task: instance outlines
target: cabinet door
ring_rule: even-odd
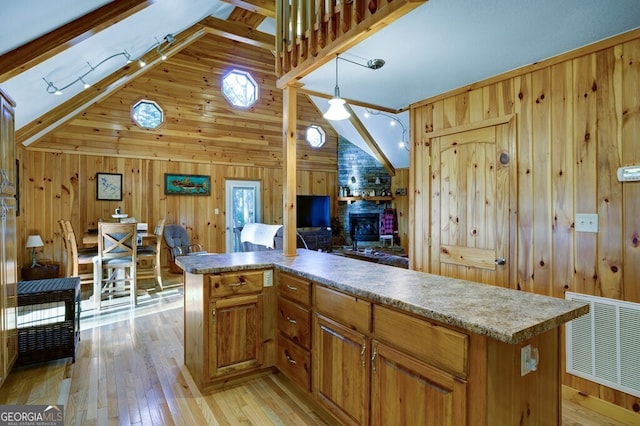
[[[18,352],[17,327],[17,278],[16,223],[15,198],[11,197],[0,197],[0,316],[1,331],[0,336],[2,344],[0,348],[0,384],[3,382],[17,358]]]
[[[365,335],[343,326],[317,313],[314,317],[314,353],[313,357],[314,375],[312,379],[314,394],[321,404],[346,424],[367,424],[368,420],[369,398],[369,354],[368,339]]]
[[[371,392],[372,396],[371,425],[405,425],[409,424],[449,426],[466,424],[466,383],[462,380],[415,359],[377,341],[373,341]]]
[[[212,299],[211,304],[210,327],[211,333],[209,344],[209,377],[214,378],[259,367],[263,361],[263,329],[262,322],[263,303],[261,294],[241,296],[224,299]]]

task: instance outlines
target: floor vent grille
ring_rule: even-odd
[[[635,396],[640,398],[640,304],[582,294],[567,292],[566,299],[590,304],[589,313],[566,324],[566,364],[568,373],[590,380]]]

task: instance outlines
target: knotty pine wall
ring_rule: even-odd
[[[130,216],[148,222],[151,228],[163,216],[167,224],[179,223],[187,227],[192,239],[212,252],[225,252],[225,204],[224,187],[226,178],[260,180],[262,184],[262,221],[266,223],[282,223],[282,149],[282,92],[275,87],[274,58],[271,52],[211,35],[207,35],[165,62],[148,71],[99,103],[92,106],[38,141],[17,152],[20,162],[20,214],[18,225],[22,248],[28,234],[39,233],[46,244],[37,257],[41,260],[63,262],[63,246],[57,221],[62,218],[70,218],[77,233],[97,227],[98,218],[109,219],[117,206]],[[298,98],[297,191],[301,194],[319,194],[337,197],[337,135],[309,100],[301,94]],[[246,110],[231,108],[220,92],[220,78],[233,67],[251,72],[261,87],[258,104]],[[209,197],[164,195],[164,173],[202,174],[211,176],[212,189]],[[130,119],[130,107],[142,97],[156,101],[164,109],[165,123],[157,130],[140,130]],[[123,173],[124,194],[121,202],[96,201],[96,172]],[[327,142],[321,149],[311,149],[304,140],[304,131],[309,124],[320,124],[326,132]],[[19,251],[19,261],[22,266],[29,258],[26,249]]]
[[[429,157],[428,136],[430,132],[512,114],[516,114],[517,138],[517,153],[510,155],[517,160],[517,212],[516,247],[512,247],[511,266],[517,268],[517,282],[510,283],[512,288],[559,297],[570,291],[640,303],[640,183],[619,183],[616,178],[616,169],[623,165],[640,164],[640,31],[631,38],[625,35],[624,42],[610,42],[607,47],[538,66],[493,79],[485,84],[423,102],[412,107],[411,117],[414,133],[418,135],[412,155],[413,215],[413,252],[427,241],[429,230],[430,172],[425,158]],[[566,385],[634,411],[640,411],[640,399],[582,379],[565,374],[562,380]],[[599,233],[575,233],[574,228],[575,213],[597,213],[599,217]],[[422,250],[423,257],[415,262],[429,268],[429,250]]]

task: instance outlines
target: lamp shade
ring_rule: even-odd
[[[26,246],[27,248],[40,247],[44,246],[44,244],[40,236],[41,235],[29,235],[27,239]]]
[[[345,109],[345,102],[343,98],[335,97],[328,101],[330,105],[329,109],[327,111],[323,116],[326,120],[342,120],[346,119],[350,117],[350,113]]]

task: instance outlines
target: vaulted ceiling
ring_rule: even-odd
[[[82,0],[32,0],[28,2],[5,2],[0,18],[0,86],[17,101],[16,120],[18,140],[26,145],[33,143],[56,127],[147,71],[127,62],[123,54],[96,67],[101,60],[125,49],[131,57],[144,56],[152,66],[161,62],[155,49],[171,33],[176,41],[166,46],[166,53],[173,56],[208,32],[270,50],[274,44],[275,3],[268,0]],[[408,126],[408,114],[403,112],[411,103],[620,34],[640,27],[640,2],[633,0],[564,0],[560,6],[556,0],[471,2],[463,0],[431,0],[341,55],[354,62],[365,63],[368,59],[379,58],[386,60],[385,67],[375,71],[352,64],[342,64],[339,78],[342,95],[351,101],[355,113],[395,167],[407,167],[408,152],[397,145],[403,134],[399,127],[392,128],[385,114],[365,116],[365,109],[357,105],[376,105],[388,114],[399,112],[398,119]],[[319,109],[326,109],[326,98],[333,94],[336,75],[333,61],[300,80]],[[85,91],[81,83],[70,86],[60,97],[47,93],[47,81],[61,87],[94,67],[88,78],[93,86]],[[362,132],[347,121],[332,123],[338,132],[367,151],[369,147],[362,140]]]

